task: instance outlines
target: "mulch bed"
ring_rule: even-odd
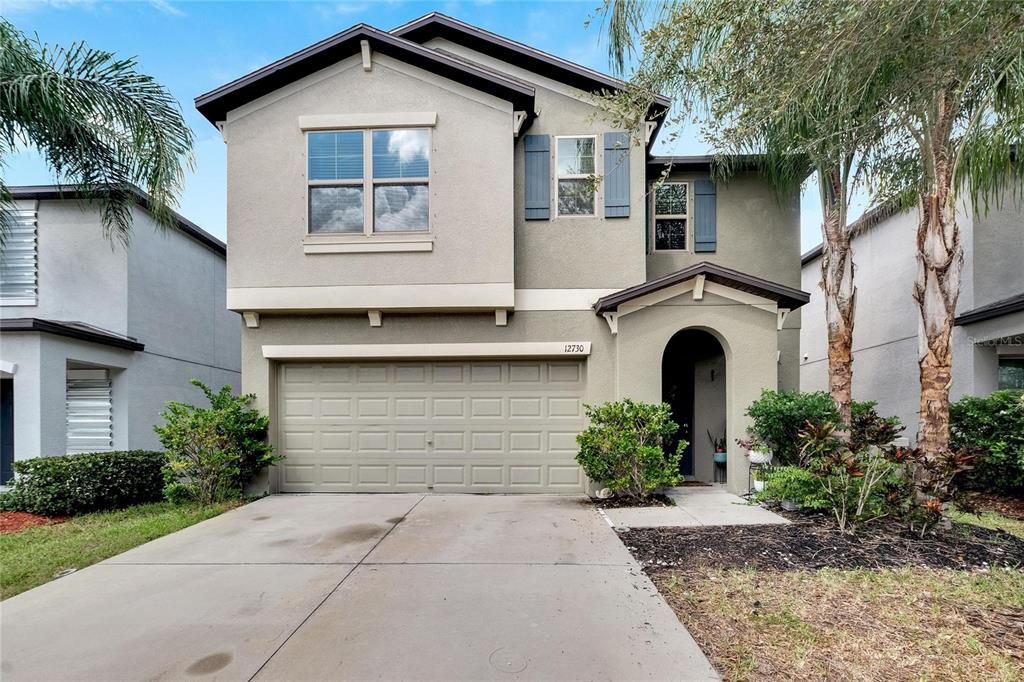
[[[14,533],[30,527],[66,522],[66,517],[49,517],[23,512],[0,512],[0,534]]]
[[[585,502],[585,504],[592,504],[598,508],[603,509],[631,508],[640,507],[668,507],[675,506],[675,501],[665,495],[658,494],[650,496],[643,502],[631,498],[623,497],[615,497],[604,499],[595,499]]]
[[[1010,497],[992,494],[982,493],[974,493],[970,495],[970,502],[981,512],[990,511],[995,512],[1007,517],[1024,521],[1024,498]]]
[[[620,538],[645,570],[667,568],[682,570],[749,568],[786,571],[795,570],[920,567],[961,569],[1007,567],[1024,568],[1024,540],[1003,532],[955,523],[949,531],[938,530],[922,539],[897,521],[885,519],[877,520],[859,529],[856,535],[843,535],[824,515],[784,514],[792,523],[787,525],[735,526],[691,528],[642,528],[619,531]]]

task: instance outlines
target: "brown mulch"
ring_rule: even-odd
[[[14,533],[30,527],[60,523],[66,521],[67,517],[49,517],[23,512],[0,512],[0,534]]]
[[[1024,498],[1012,497],[986,493],[972,493],[969,498],[972,505],[976,507],[979,512],[991,511],[1010,518],[1024,521]]]
[[[785,514],[792,523],[787,525],[733,526],[693,528],[642,528],[619,531],[620,538],[644,569],[674,568],[682,571],[715,568],[751,568],[782,571],[797,570],[918,567],[959,569],[1005,567],[1024,568],[1024,539],[999,531],[955,523],[950,530],[938,530],[922,539],[897,521],[886,519],[877,520],[859,529],[856,535],[843,534],[823,515]]]
[[[675,501],[665,495],[659,494],[655,494],[642,501],[626,497],[615,497],[604,499],[595,499],[583,501],[588,506],[592,504],[598,508],[605,509],[613,509],[631,507],[668,507],[675,506]]]

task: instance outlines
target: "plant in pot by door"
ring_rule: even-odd
[[[710,431],[708,431],[708,437],[712,444],[714,450],[713,461],[717,464],[723,464],[727,462],[726,442],[726,438],[724,435],[718,438],[712,435]]]
[[[738,444],[743,448],[747,450],[747,454],[750,464],[755,466],[764,465],[770,463],[773,455],[770,447],[765,443],[755,437],[745,440],[737,440]]]
[[[755,493],[759,493],[763,492],[765,486],[764,473],[760,468],[757,468],[752,470],[753,489]]]

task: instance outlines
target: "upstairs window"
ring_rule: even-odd
[[[679,251],[688,250],[689,209],[690,183],[676,182],[666,182],[656,187],[654,198],[654,213],[653,226],[655,251]]]
[[[312,132],[308,134],[309,234],[363,234],[368,236],[375,233],[425,231],[429,230],[429,131],[425,129],[399,129],[328,132]]]
[[[595,211],[594,183],[596,136],[578,136],[576,137],[558,137],[556,149],[557,189],[557,207],[559,216],[593,216]]]

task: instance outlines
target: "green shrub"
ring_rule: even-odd
[[[14,462],[14,469],[17,475],[12,490],[4,495],[0,504],[6,510],[22,511],[51,516],[67,516],[102,510],[117,509],[161,499],[164,480],[162,471],[167,461],[163,452],[134,450],[130,451],[115,451],[35,458]]]
[[[1024,390],[999,390],[986,397],[967,396],[950,405],[951,431],[951,446],[953,450],[972,450],[981,453],[968,477],[970,487],[1007,494],[1019,494],[1024,492]]]
[[[679,471],[679,464],[687,443],[681,440],[675,453],[666,453],[663,448],[677,431],[678,426],[671,418],[671,410],[668,405],[639,403],[626,399],[621,401],[606,403],[598,407],[586,406],[586,411],[591,425],[577,436],[579,452],[576,458],[588,477],[607,486],[613,493],[636,499],[645,499],[658,487],[676,485],[682,480]]]
[[[248,406],[256,398],[252,394],[233,396],[230,386],[224,386],[216,393],[194,378],[191,383],[201,389],[211,405],[206,408],[170,401],[162,415],[166,423],[154,428],[167,451],[168,465],[164,471],[167,487],[165,494],[168,500],[194,500],[205,504],[241,495],[245,485],[265,467],[281,459],[273,454],[273,448],[267,441],[268,418]]]
[[[751,404],[746,413],[753,420],[748,432],[751,439],[740,444],[763,445],[772,451],[774,464],[785,466],[807,464],[801,457],[800,435],[808,426],[819,427],[830,425],[839,428],[839,412],[827,392],[774,391],[765,389],[757,400]],[[889,443],[904,429],[898,417],[880,417],[875,410],[876,403],[872,401],[853,401],[851,405],[851,423],[849,427],[851,447],[857,451],[870,443],[881,446]]]
[[[754,441],[762,443],[771,449],[774,463],[778,465],[796,465],[800,463],[800,448],[799,435],[808,422],[817,425],[828,423],[835,424],[839,421],[839,414],[830,396],[824,392],[776,391],[762,390],[761,397],[752,403],[746,413],[753,421],[748,431]]]
[[[758,500],[770,500],[779,501],[790,500],[804,509],[811,510],[822,510],[829,509],[830,504],[818,479],[811,471],[805,468],[796,466],[773,466],[764,468],[764,490],[756,496]]]

